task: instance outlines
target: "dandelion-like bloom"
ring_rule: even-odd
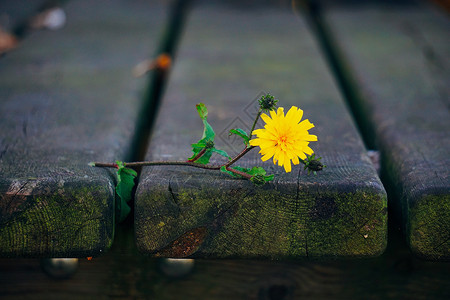
[[[283,166],[286,172],[291,172],[291,159],[295,166],[300,163],[299,158],[303,160],[307,158],[305,154],[312,155],[314,151],[308,146],[310,141],[317,141],[317,136],[309,134],[308,130],[315,127],[308,119],[301,121],[303,114],[302,110],[294,106],[292,106],[285,116],[284,109],[280,106],[277,111],[270,111],[270,117],[265,114],[260,114],[265,123],[264,129],[257,129],[252,132],[258,137],[249,141],[251,146],[259,146],[263,161],[266,161],[273,156],[273,161],[275,165],[278,161],[278,166]]]

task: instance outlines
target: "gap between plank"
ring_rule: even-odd
[[[128,151],[124,158],[125,162],[133,162],[145,160],[145,156],[151,135],[152,129],[165,88],[169,77],[170,69],[166,70],[162,70],[155,68],[149,72],[148,81],[143,96],[142,107],[140,108],[136,123],[135,131]],[[188,12],[191,4],[191,0],[175,0],[170,8],[169,15],[161,41],[154,57],[164,53],[170,56],[172,65],[176,55],[176,51]],[[135,169],[138,174],[135,180],[136,184],[132,192],[132,197],[130,203],[131,212],[124,222],[128,225],[132,226],[133,222],[135,193],[140,178],[142,166]]]
[[[157,114],[158,108],[166,86],[168,79],[169,72],[161,71],[155,67],[150,73],[149,80],[144,93],[142,106],[137,120],[135,133],[132,139],[129,153],[125,157],[125,161],[132,162],[144,160],[154,121]],[[169,55],[173,63],[181,33],[187,16],[191,0],[176,0],[173,4],[170,10],[170,14],[166,28],[161,40],[160,45],[155,54],[155,57],[164,53]]]
[[[346,65],[342,55],[339,50],[333,36],[330,32],[329,27],[324,20],[322,12],[323,10],[318,1],[312,0],[304,0],[304,14],[308,24],[311,28],[328,65],[336,81],[339,90],[340,90],[358,129],[365,145],[368,150],[377,150],[376,143],[375,128],[366,117],[365,107],[363,107],[360,93],[354,80]]]

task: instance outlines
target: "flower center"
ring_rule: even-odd
[[[288,137],[287,139],[286,135],[283,135],[279,137],[278,140],[277,144],[280,146],[282,150],[285,150],[287,145]]]

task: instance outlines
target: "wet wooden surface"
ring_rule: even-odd
[[[434,8],[423,4],[398,6],[382,5],[373,3],[369,5],[356,5],[352,7],[335,7],[328,9],[324,15],[336,46],[336,51],[340,51],[342,64],[346,68],[348,79],[352,80],[360,115],[371,123],[374,139],[382,154],[381,160],[385,183],[390,189],[391,195],[396,194],[398,201],[393,201],[389,204],[394,208],[395,216],[403,220],[405,233],[412,249],[417,255],[430,259],[450,259],[450,110],[450,89],[448,85],[450,78],[450,38],[448,34],[450,27],[448,16]]]
[[[450,273],[449,263],[423,261],[412,256],[397,229],[390,230],[388,248],[382,256],[370,259],[309,261],[302,260],[278,262],[272,261],[240,260],[195,260],[193,271],[179,278],[173,275],[182,273],[182,267],[172,264],[168,271],[166,261],[145,257],[138,253],[133,240],[132,228],[126,228],[122,226],[118,231],[116,240],[109,253],[93,260],[80,259],[78,270],[72,278],[64,280],[52,279],[43,273],[38,260],[12,259],[0,259],[0,296],[4,299],[106,299],[255,299],[277,299],[281,300],[302,299],[448,299],[450,295],[448,280]]]
[[[137,79],[132,76],[132,69],[141,60],[154,54],[165,19],[165,7],[156,3],[150,4],[144,1],[73,1],[66,5],[67,23],[63,29],[56,31],[39,31],[29,35],[17,49],[0,59],[0,198],[0,256],[95,256],[109,248],[113,239],[114,225],[115,178],[110,171],[89,167],[88,163],[95,160],[112,161],[128,157],[141,103],[141,95],[146,83],[144,79]]]
[[[385,191],[372,165],[336,86],[315,42],[304,21],[290,9],[266,6],[250,9],[238,4],[222,5],[216,3],[201,5],[194,8],[187,22],[185,32],[157,119],[147,155],[147,160],[186,160],[190,155],[190,145],[201,137],[202,125],[194,106],[201,101],[209,108],[208,120],[216,131],[216,146],[234,155],[243,150],[243,144],[228,137],[228,130],[237,127],[249,130],[257,109],[257,100],[263,92],[268,92],[280,99],[279,105],[289,109],[293,104],[304,110],[304,116],[317,126],[309,131],[319,137],[319,142],[310,144],[327,168],[316,176],[308,176],[299,165],[290,174],[269,161],[263,164],[256,149],[238,163],[242,166],[262,166],[275,176],[276,180],[258,188],[249,181],[233,179],[217,171],[207,171],[185,167],[144,167],[137,191],[135,209],[136,241],[140,249],[149,254],[172,257],[233,257],[281,259],[285,258],[331,256],[336,257],[380,255],[386,245],[386,222],[387,212]],[[221,164],[220,158],[213,157],[213,164]]]

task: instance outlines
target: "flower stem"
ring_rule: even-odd
[[[254,148],[256,147],[254,146],[250,146],[246,148],[240,153],[231,160],[226,164],[225,165],[226,169],[227,168],[233,164],[241,158],[248,152]]]
[[[187,162],[194,162],[198,159],[206,152],[206,148],[204,148],[193,158],[188,160]]]
[[[195,157],[189,161],[150,161],[134,162],[130,162],[124,163],[124,166],[132,168],[137,167],[147,166],[168,165],[188,166],[205,169],[214,170],[220,170],[220,168],[224,166],[227,168],[233,164],[241,158],[248,152],[255,147],[251,146],[245,149],[226,164],[218,165],[214,166],[197,163],[195,161],[203,154],[202,151]],[[117,163],[108,163],[94,162],[89,165],[96,167],[100,167],[117,168]],[[236,170],[230,171],[232,172]]]
[[[226,167],[226,170],[238,175],[239,175],[245,178],[250,180],[252,177],[252,175],[246,173],[229,167]]]
[[[248,136],[250,140],[252,137],[252,132],[253,132],[258,120],[259,120],[260,116],[261,116],[262,110],[260,107],[256,117],[254,121],[251,129],[249,133],[249,136]]]
[[[169,165],[188,166],[205,169],[216,170],[220,170],[221,166],[216,166],[206,165],[198,163],[186,161],[143,161],[141,162],[132,162],[124,163],[124,166],[132,168],[137,167],[148,166]],[[114,163],[103,163],[95,162],[89,165],[96,167],[104,167],[115,168],[118,166]]]

